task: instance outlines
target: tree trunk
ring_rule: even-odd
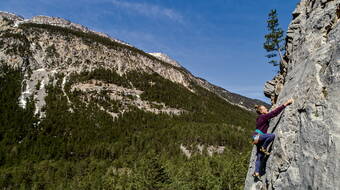
[[[278,44],[277,46],[277,50],[279,54],[280,58],[280,64],[283,63],[281,64],[286,65],[287,63],[283,58],[283,56],[280,50],[280,48]]]
[[[281,53],[280,48],[277,44],[277,50],[279,54],[280,58],[280,63],[284,61],[283,58],[282,54]]]

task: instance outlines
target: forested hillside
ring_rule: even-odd
[[[4,19],[2,32],[0,38],[1,63],[0,70],[0,188],[5,189],[163,189],[242,189],[248,162],[251,146],[248,141],[254,124],[255,114],[230,103],[213,92],[201,86],[185,71],[160,61],[138,49],[111,41],[103,37],[54,26],[22,24],[13,29],[13,22]],[[225,151],[209,156],[209,147],[223,146]],[[185,146],[191,153],[190,158],[181,151],[180,146]],[[75,51],[71,50],[80,47],[85,49]],[[117,59],[108,64],[108,59]],[[198,146],[205,146],[199,151]]]

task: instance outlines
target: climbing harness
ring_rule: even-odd
[[[257,129],[254,131],[261,135],[265,135],[264,134],[261,130]]]

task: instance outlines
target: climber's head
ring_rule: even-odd
[[[255,105],[256,112],[259,114],[267,114],[268,112],[267,108],[265,106],[261,105]]]

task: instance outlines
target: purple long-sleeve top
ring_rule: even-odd
[[[269,120],[274,117],[278,115],[286,106],[284,105],[282,105],[272,111],[266,114],[260,114],[256,120],[256,129],[260,130],[261,131],[266,134],[269,127]],[[256,135],[257,134],[256,132],[252,135]]]

